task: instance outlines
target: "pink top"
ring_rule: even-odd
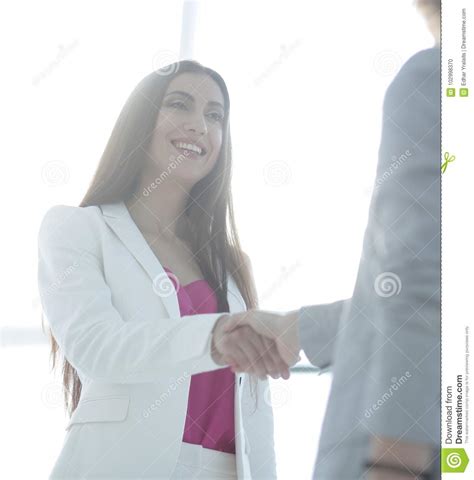
[[[234,400],[235,375],[228,366],[217,370],[192,375],[190,385],[187,413],[183,437],[183,442],[200,445],[206,448],[229,453],[235,453]],[[217,312],[217,300],[213,291],[207,282],[201,279],[185,285],[178,285],[172,271],[164,266],[177,292],[181,316]]]

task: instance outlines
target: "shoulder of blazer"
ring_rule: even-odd
[[[98,230],[98,224],[99,218],[97,214],[101,212],[97,206],[82,207],[63,205],[54,205],[47,210],[40,224],[38,235],[38,240],[41,247],[47,243],[57,244],[65,243],[68,245],[79,245],[83,248],[87,248],[91,253],[96,252],[99,245]]]
[[[83,207],[63,205],[54,205],[48,209],[42,220],[39,231],[38,238],[40,249],[44,250],[49,247],[66,245],[83,250],[94,255],[99,258],[101,257],[101,244],[100,233],[106,224],[105,224],[102,211],[99,206],[91,206]],[[233,296],[240,306],[239,311],[247,310],[245,302],[232,275],[228,274],[228,294]]]

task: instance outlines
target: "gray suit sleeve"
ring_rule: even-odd
[[[315,366],[322,370],[330,366],[332,362],[335,342],[340,324],[340,320],[344,310],[344,308],[351,300],[343,300],[326,304],[306,306],[300,308],[298,316],[298,323],[300,342],[301,347],[311,363]]]

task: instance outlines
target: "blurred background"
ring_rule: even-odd
[[[53,204],[76,205],[82,200],[123,103],[140,79],[151,71],[178,60],[191,57],[221,73],[230,91],[234,171],[233,190],[236,219],[244,250],[251,256],[262,309],[286,311],[305,305],[330,302],[351,296],[359,260],[378,153],[384,92],[403,63],[416,52],[434,44],[411,0],[277,1],[207,0],[199,1],[107,1],[96,2],[22,1],[11,3],[2,17],[1,40],[4,69],[1,92],[3,136],[2,149],[6,173],[0,194],[5,228],[1,248],[3,314],[0,321],[0,374],[2,389],[0,415],[1,478],[16,479],[47,478],[60,451],[66,427],[60,370],[51,371],[48,340],[41,330],[41,312],[37,286],[37,233],[43,214]],[[271,379],[278,475],[281,479],[310,478],[332,375],[314,370],[304,356],[288,381]]]

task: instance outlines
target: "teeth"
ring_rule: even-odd
[[[189,144],[182,142],[173,142],[173,146],[174,145],[178,148],[184,149],[188,150],[193,151],[201,155],[202,153],[202,149],[198,146],[193,144]]]

